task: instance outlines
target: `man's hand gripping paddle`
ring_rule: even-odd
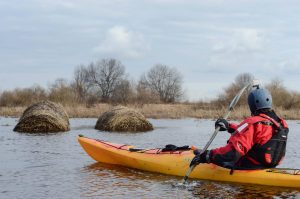
[[[259,81],[257,80],[253,80],[253,81],[242,88],[233,99],[230,104],[228,108],[226,113],[224,114],[223,118],[226,119],[227,119],[231,112],[235,106],[246,89],[254,87],[259,87]],[[210,139],[206,144],[204,148],[202,149],[200,154],[201,154],[206,151],[216,136],[220,129],[220,127],[217,127],[210,138]],[[195,164],[193,165],[191,165],[188,171],[184,177],[183,182],[183,184],[185,184],[191,173],[197,165]]]

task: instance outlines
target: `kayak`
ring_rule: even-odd
[[[153,149],[137,149],[133,146],[124,144],[117,144],[81,136],[77,139],[81,145],[90,157],[99,162],[124,166],[141,170],[179,176],[184,176],[189,169],[189,165],[194,156],[192,149],[185,150],[165,151],[159,148]],[[231,174],[231,170],[226,168],[220,167],[214,164],[199,164],[190,175],[190,178],[218,181],[241,183],[246,183],[272,186],[293,187],[300,188],[300,170],[296,169],[282,168],[278,168],[254,170],[235,170]]]

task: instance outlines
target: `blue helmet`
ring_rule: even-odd
[[[252,113],[254,113],[259,110],[262,109],[268,108],[272,108],[272,97],[268,90],[259,88],[258,88],[251,91],[248,97],[248,104],[250,109]]]

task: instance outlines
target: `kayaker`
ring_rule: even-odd
[[[248,97],[248,104],[252,115],[239,124],[231,123],[224,119],[220,118],[215,123],[215,127],[220,127],[220,131],[227,131],[232,134],[230,138],[227,142],[227,145],[219,148],[208,150],[201,154],[199,149],[194,151],[195,156],[191,163],[191,165],[203,163],[213,163],[220,166],[233,169],[251,169],[274,168],[279,164],[285,155],[287,136],[289,130],[286,121],[278,117],[274,110],[272,108],[272,97],[268,90],[257,87],[258,88],[251,91]]]

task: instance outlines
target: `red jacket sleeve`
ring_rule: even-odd
[[[215,149],[211,151],[211,162],[221,166],[224,166],[232,164],[232,166],[243,156],[251,149],[254,144],[253,140],[254,132],[254,126],[251,124],[249,124],[245,121],[238,125],[235,132],[231,137],[228,142],[228,144],[222,147]]]
[[[238,128],[238,124],[234,123],[229,123],[229,128],[233,129],[234,131]]]
[[[229,143],[227,144],[231,144],[235,150],[237,150],[240,154],[244,156],[252,147],[254,144],[254,126],[253,124],[249,124],[246,122],[240,124],[238,127],[235,134],[229,139]]]
[[[229,125],[228,132],[232,134],[233,133],[235,132],[238,127],[238,124],[233,123],[229,123]]]

